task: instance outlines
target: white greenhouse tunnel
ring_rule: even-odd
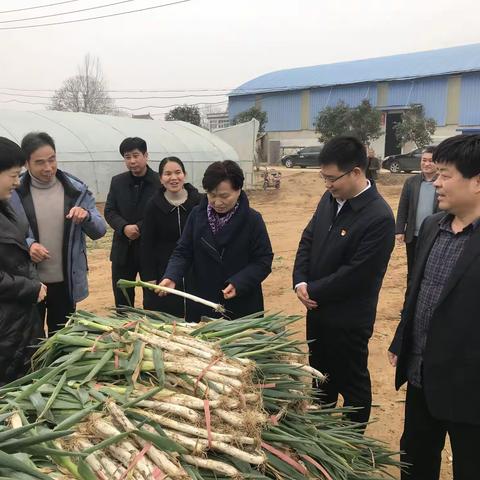
[[[56,145],[59,168],[76,176],[86,183],[94,194],[97,201],[105,201],[112,176],[126,170],[118,148],[123,138],[139,136],[147,141],[150,167],[157,171],[158,164],[165,156],[178,156],[184,163],[187,171],[188,181],[200,189],[204,171],[210,163],[228,159],[238,161],[244,171],[246,189],[252,185],[253,165],[251,158],[241,159],[234,148],[217,136],[201,128],[185,122],[136,119],[104,115],[53,111],[24,111],[0,110],[0,135],[11,139],[19,144],[26,133],[33,131],[44,131],[53,137]]]

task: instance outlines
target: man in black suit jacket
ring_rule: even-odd
[[[160,186],[159,176],[147,165],[148,157],[146,141],[138,137],[129,137],[122,141],[119,148],[120,153],[124,158],[128,171],[117,175],[112,178],[104,212],[105,218],[114,231],[110,257],[112,264],[112,285],[116,306],[126,305],[127,301],[121,290],[116,287],[117,282],[120,278],[134,280],[140,272],[140,237],[145,208],[147,203]],[[127,291],[132,307],[135,299],[133,288]]]
[[[421,228],[417,245],[416,262],[406,296],[401,320],[389,350],[390,361],[396,368],[396,388],[407,382],[404,431],[401,440],[402,460],[412,465],[407,472],[402,472],[402,480],[439,480],[442,448],[448,431],[453,455],[454,480],[471,480],[479,478],[477,461],[480,442],[480,298],[478,291],[480,275],[480,135],[458,135],[442,142],[434,152],[433,158],[439,169],[439,176],[435,182],[440,208],[449,213],[439,213],[426,219]]]
[[[438,201],[433,183],[437,177],[437,168],[432,159],[434,147],[426,147],[422,154],[420,165],[421,169],[421,173],[411,177],[406,180],[403,187],[398,207],[396,223],[396,238],[399,243],[405,243],[407,256],[407,263],[408,271],[407,278],[410,279],[415,257],[415,253],[416,243],[421,225],[425,218],[438,211]]]
[[[321,401],[325,403],[336,403],[340,393],[346,405],[360,408],[349,416],[352,420],[363,423],[368,421],[371,407],[371,386],[368,368],[368,342],[373,329],[379,292],[394,244],[394,218],[390,208],[378,192],[374,184],[366,179],[367,158],[364,146],[354,137],[337,137],[326,144],[320,156],[321,173],[327,190],[319,202],[317,209],[303,233],[296,256],[293,275],[293,284],[298,297],[307,309],[307,340],[312,341],[309,345],[311,365],[329,376],[329,381],[321,387],[325,394]]]

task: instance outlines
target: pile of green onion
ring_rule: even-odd
[[[320,408],[316,402],[320,391],[312,387],[312,380],[324,381],[323,375],[305,364],[305,342],[295,340],[292,326],[300,317],[277,314],[247,317],[233,321],[218,319],[192,324],[162,313],[125,307],[123,312],[103,317],[80,311],[73,315],[65,327],[43,342],[34,357],[32,373],[0,388],[0,479],[78,479],[82,480],[211,479],[322,479],[326,480],[394,478],[391,467],[399,466],[392,453],[380,443],[363,435],[362,429],[348,421],[340,408]]]

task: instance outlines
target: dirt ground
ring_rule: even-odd
[[[280,190],[254,191],[249,194],[252,206],[261,212],[267,225],[275,254],[272,273],[264,283],[264,293],[267,310],[304,315],[304,309],[291,289],[291,273],[296,250],[301,233],[313,213],[324,188],[323,182],[319,178],[318,169],[282,169],[282,182]],[[373,385],[373,396],[372,423],[367,430],[367,434],[385,442],[396,452],[399,448],[399,440],[402,430],[405,389],[396,392],[394,388],[394,371],[387,362],[386,352],[398,322],[404,294],[406,277],[406,257],[404,246],[395,246],[381,292],[374,334],[370,342],[369,366]],[[105,238],[91,243],[89,248],[90,286],[90,296],[78,306],[95,312],[105,311],[113,302],[111,287],[109,252],[111,237],[111,231]],[[403,183],[407,176],[382,173],[378,184],[379,190],[395,212]],[[451,454],[448,444],[444,451],[441,480],[452,479]],[[304,321],[300,321],[297,326],[300,338],[305,336]]]

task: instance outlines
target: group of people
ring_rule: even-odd
[[[84,183],[73,176],[57,168],[55,143],[47,133],[31,132],[24,137],[20,146],[6,138],[0,137],[0,322],[2,333],[0,343],[0,385],[8,382],[25,373],[28,361],[39,338],[58,328],[75,309],[75,304],[88,296],[87,278],[86,235],[93,239],[98,239],[106,233],[106,224],[96,207],[94,198]],[[25,174],[19,175],[25,165],[28,169]]]
[[[355,407],[347,416],[364,427],[370,416],[372,396],[368,362],[368,344],[373,331],[379,294],[395,241],[406,243],[408,260],[408,286],[400,323],[389,351],[390,362],[396,367],[396,388],[408,382],[404,433],[401,440],[402,460],[411,465],[401,478],[421,480],[438,479],[443,445],[447,431],[452,442],[455,480],[475,479],[474,454],[480,433],[480,349],[479,298],[474,291],[480,270],[480,135],[460,135],[446,140],[434,149],[426,149],[421,160],[422,173],[405,181],[396,221],[390,208],[380,194],[368,169],[371,164],[363,143],[351,136],[337,137],[326,144],[320,155],[321,176],[327,188],[300,239],[293,270],[293,288],[300,302],[305,306],[311,365],[329,376],[318,401],[335,405],[340,394],[346,406]],[[112,179],[103,215],[114,231],[111,251],[112,283],[116,307],[136,302],[133,288],[126,299],[116,283],[121,278],[142,280],[195,294],[210,301],[223,304],[230,319],[263,311],[262,281],[270,274],[274,254],[262,215],[251,207],[243,189],[244,175],[238,164],[228,160],[208,165],[202,180],[204,195],[187,182],[185,166],[178,157],[164,157],[156,173],[149,167],[147,146],[143,138],[126,138],[119,147],[127,170]],[[48,134],[35,132],[25,136],[20,147],[8,139],[0,137],[0,322],[3,334],[0,343],[1,384],[23,374],[35,340],[62,326],[79,301],[88,296],[85,235],[96,240],[106,233],[106,226],[85,183],[58,168],[54,141]],[[207,307],[162,292],[145,290],[144,308],[166,312],[193,322],[215,313]],[[19,177],[24,164],[28,170]]]
[[[207,167],[202,180],[204,195],[186,181],[186,171],[183,162],[178,157],[166,157],[159,163],[158,176],[148,165],[147,143],[141,138],[126,138],[120,146],[120,152],[124,158],[127,171],[113,177],[105,206],[105,218],[114,231],[111,253],[112,281],[116,306],[126,305],[126,300],[117,285],[119,278],[134,280],[138,275],[147,282],[185,291],[225,306],[228,316],[233,319],[264,310],[261,282],[271,273],[273,254],[265,224],[260,214],[251,208],[246,194],[243,190],[244,174],[237,162],[228,160],[215,162]],[[209,308],[173,295],[166,295],[145,289],[143,302],[145,309],[162,311],[195,322],[205,315],[211,316],[215,313]],[[134,291],[130,289],[128,302],[134,304]]]
[[[82,181],[58,168],[54,141],[46,132],[31,132],[24,137],[20,146],[5,138],[0,138],[0,223],[2,227],[0,237],[0,323],[4,334],[1,341],[0,362],[6,366],[0,373],[0,383],[5,383],[25,373],[28,361],[39,338],[61,328],[75,310],[76,304],[88,296],[86,237],[99,240],[106,232],[106,222],[114,231],[111,250],[112,284],[116,307],[135,303],[135,289],[128,290],[128,299],[117,286],[118,279],[136,279],[138,275],[146,281],[189,292],[224,306],[230,319],[262,311],[264,307],[261,284],[271,271],[273,253],[265,224],[260,214],[251,208],[243,187],[245,174],[237,163],[229,160],[213,162],[206,170],[202,182],[205,195],[187,182],[184,163],[178,157],[166,157],[159,163],[158,174],[149,167],[146,141],[138,137],[126,138],[118,147],[128,170],[112,178],[104,212],[105,221],[96,208],[94,197]],[[204,315],[213,316],[213,310],[178,297],[144,290],[144,308],[161,311],[196,322]],[[20,173],[25,165],[26,173]]]
[[[339,137],[330,141],[320,154],[321,174],[327,189],[302,235],[296,257],[293,276],[293,286],[299,299],[307,308],[307,337],[309,341],[310,363],[329,377],[328,382],[322,386],[324,402],[335,404],[340,393],[346,406],[357,407],[347,416],[363,425],[368,421],[371,407],[371,384],[368,369],[368,342],[373,330],[379,293],[395,240],[406,245],[408,264],[407,288],[401,319],[388,352],[389,361],[396,369],[396,389],[407,383],[404,430],[400,443],[402,460],[407,468],[402,471],[402,480],[439,480],[441,457],[447,432],[451,441],[454,480],[472,480],[478,478],[476,459],[480,435],[480,298],[476,290],[480,274],[480,135],[459,135],[445,140],[435,148],[425,148],[421,161],[421,173],[405,181],[399,204],[396,223],[390,209],[377,190],[374,181],[367,178],[369,161],[361,142],[349,137]]]

